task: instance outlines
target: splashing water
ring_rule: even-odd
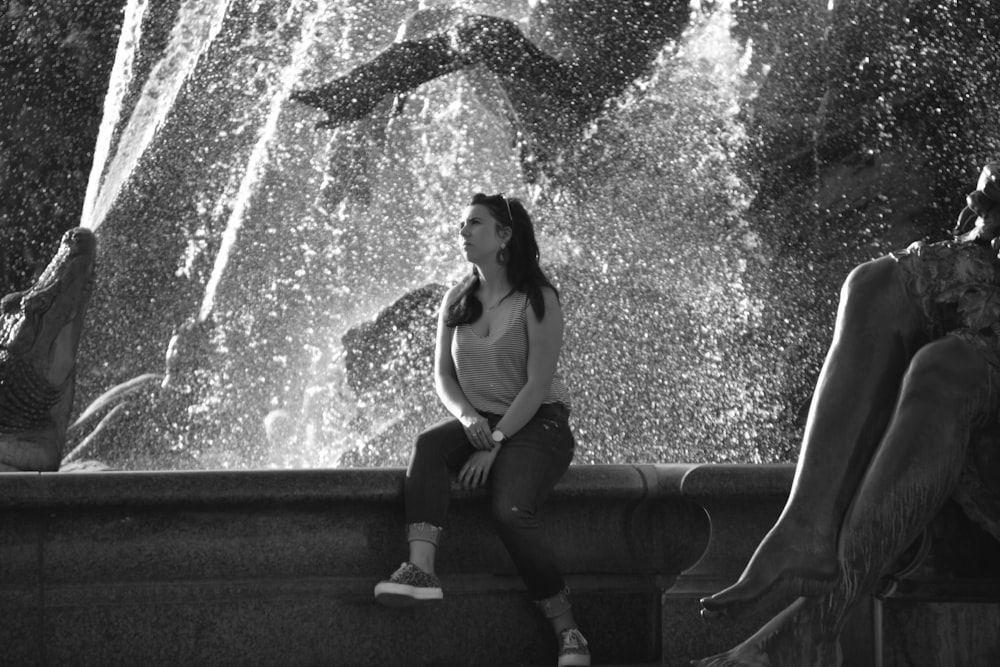
[[[97,142],[97,151],[83,211],[81,226],[97,230],[124,185],[132,176],[142,155],[166,119],[181,89],[220,30],[228,7],[228,0],[205,1],[201,0],[188,0],[181,5],[165,56],[154,68],[145,84],[135,108],[117,143],[117,151],[105,170],[112,134],[133,81],[135,62],[140,47],[142,22],[146,14],[147,0],[130,0],[126,8],[121,40],[111,78],[104,117]]]
[[[401,16],[376,3],[327,3],[304,0],[251,4],[246,15],[234,16],[227,2],[182,4],[162,54],[138,89],[145,0],[131,0],[108,99],[84,222],[113,240],[138,234],[123,202],[139,197],[150,228],[181,229],[171,252],[171,280],[145,314],[171,325],[190,311],[213,323],[212,344],[218,357],[202,371],[208,386],[165,432],[204,466],[404,464],[412,434],[438,415],[421,332],[433,327],[433,313],[422,313],[419,325],[398,325],[397,355],[373,363],[369,376],[391,371],[388,385],[360,389],[348,380],[341,337],[404,294],[430,283],[449,283],[468,270],[458,251],[453,221],[473,191],[506,191],[525,200],[536,221],[544,262],[563,291],[568,327],[562,369],[573,389],[579,462],[728,460],[770,433],[778,407],[767,380],[777,373],[744,343],[760,329],[762,305],[752,285],[768,254],[742,218],[753,192],[727,166],[745,139],[736,111],[754,90],[745,80],[747,50],[733,41],[727,2],[709,16],[696,15],[677,48],[664,48],[652,71],[588,129],[578,151],[566,158],[565,183],[526,187],[509,128],[461,72],[430,82],[409,95],[400,113],[384,120],[379,151],[367,145],[366,196],[328,203],[322,194],[328,182],[346,178],[330,160],[353,136],[350,129],[315,131],[316,111],[288,102],[289,91],[333,78],[376,54],[392,40]],[[276,434],[288,419],[300,430],[266,441],[264,423]],[[200,307],[168,300],[171,292],[199,295]],[[121,381],[148,369],[123,367]],[[509,19],[526,7],[507,3]],[[412,352],[421,362],[399,369]]]
[[[126,92],[131,85],[134,71],[134,63],[141,37],[141,27],[147,4],[145,0],[134,0],[126,5],[117,52],[118,56],[112,68],[102,121],[95,147],[93,169],[86,193],[81,222],[81,226],[95,230],[101,221],[95,217],[95,206],[102,175],[108,159],[114,129],[119,121]]]
[[[266,96],[270,101],[265,122],[251,154],[240,183],[234,206],[226,225],[213,270],[206,286],[204,298],[199,314],[199,320],[207,320],[214,306],[215,295],[226,268],[240,228],[268,158],[270,143],[274,140],[279,117],[295,84],[299,80],[307,61],[307,52],[312,43],[318,19],[326,10],[324,3],[318,3],[305,12],[304,2],[294,2],[282,19],[286,23],[301,24],[300,38],[294,48],[289,64],[281,70],[276,82],[277,90],[268,90]],[[278,32],[284,32],[283,26],[279,25]]]

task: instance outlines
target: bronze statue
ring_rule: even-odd
[[[677,0],[650,2],[643,0],[578,0],[533,5],[527,26],[496,16],[472,13],[456,8],[425,8],[414,13],[404,23],[395,42],[370,61],[325,84],[293,93],[291,98],[322,110],[329,118],[318,126],[331,128],[362,120],[360,131],[334,159],[340,170],[363,159],[364,147],[379,145],[387,116],[399,110],[407,94],[424,83],[453,72],[466,71],[480,95],[510,123],[527,181],[532,182],[555,166],[559,152],[568,145],[603,111],[604,107],[651,67],[664,45],[680,36],[690,19],[690,3]]]
[[[848,611],[872,592],[954,492],[974,448],[995,440],[975,437],[977,430],[995,428],[1000,408],[1000,263],[996,257],[1000,239],[1000,163],[990,163],[982,171],[977,190],[969,195],[952,240],[931,244],[915,243],[906,249],[858,266],[848,277],[842,291],[833,340],[815,390],[790,496],[778,520],[760,543],[737,583],[702,600],[703,616],[729,615],[791,602],[748,640],[727,652],[696,662],[702,667],[753,665],[840,665],[839,636]],[[997,507],[976,517],[1000,539]]]
[[[0,471],[53,471],[59,468],[74,396],[76,361],[86,311],[92,291],[97,242],[92,232],[81,227],[65,232],[55,256],[33,286],[26,291],[9,294],[3,298],[0,316]]]

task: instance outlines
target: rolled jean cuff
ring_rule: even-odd
[[[569,589],[567,588],[550,597],[534,601],[545,617],[551,619],[563,615],[571,609],[571,604],[569,598]]]
[[[418,541],[428,542],[436,546],[438,545],[439,538],[442,528],[425,522],[407,524],[407,542]]]

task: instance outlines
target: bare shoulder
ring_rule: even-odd
[[[546,312],[552,311],[553,312],[561,312],[561,304],[558,293],[555,288],[546,286],[542,288],[542,291]]]
[[[542,293],[547,307],[550,303],[559,304],[559,295],[557,291],[554,287],[548,286],[542,287]]]
[[[441,303],[441,309],[446,310],[459,299],[466,285],[464,281],[462,281],[450,287],[445,293]]]
[[[549,325],[554,322],[558,324],[562,322],[563,315],[558,293],[554,288],[548,287],[543,287],[541,291],[544,305],[544,316],[540,321],[532,308],[528,308],[530,315],[530,320],[536,323],[540,323],[544,326]]]

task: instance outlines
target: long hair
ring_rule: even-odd
[[[477,193],[472,197],[469,205],[480,205],[486,207],[494,218],[503,226],[510,229],[511,235],[506,247],[506,261],[504,265],[507,279],[515,291],[525,292],[537,318],[542,321],[545,310],[543,288],[553,289],[558,299],[558,292],[542,271],[539,262],[540,255],[531,217],[519,199],[506,197],[502,194],[492,195]],[[463,282],[458,298],[450,305],[446,319],[447,326],[452,327],[476,321],[482,314],[484,307],[475,295],[480,283],[480,276],[477,268],[473,267],[472,272]]]

